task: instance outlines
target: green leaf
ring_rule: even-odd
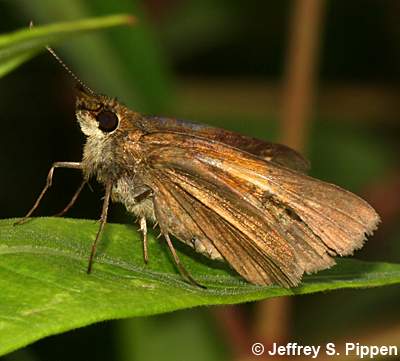
[[[3,61],[0,60],[0,77],[1,77],[9,73],[30,59],[37,54],[38,51],[31,50],[33,51],[28,51],[24,53],[16,55],[15,56],[10,58]]]
[[[126,13],[133,13],[138,20],[138,25],[133,28],[114,28],[106,32],[77,37],[56,47],[57,51],[80,78],[94,90],[122,100],[128,107],[140,112],[155,114],[169,113],[174,97],[174,81],[165,49],[165,42],[160,38],[159,27],[154,28],[154,22],[149,16],[144,1],[121,0],[117,1],[101,0],[84,1],[80,0],[59,0],[55,1],[41,0],[15,0],[19,9],[24,12],[24,18],[33,19],[39,24],[56,21],[72,20],[105,14]],[[88,57],[82,54],[91,54]]]
[[[109,16],[100,17],[68,22],[64,22],[43,26],[37,26],[16,31],[11,33],[0,35],[0,78],[18,66],[32,57],[41,50],[44,50],[45,46],[57,42],[73,35],[109,27],[131,24],[134,22],[135,18],[129,15],[113,15]]]
[[[338,267],[304,278],[302,285],[294,289],[284,289],[276,286],[262,287],[249,284],[222,265],[197,257],[178,245],[180,258],[189,272],[201,283],[207,286],[205,290],[188,284],[177,273],[165,246],[149,236],[149,264],[144,264],[140,237],[134,226],[114,224],[108,224],[99,247],[92,274],[88,275],[86,271],[89,251],[98,227],[97,221],[50,218],[36,218],[23,225],[13,226],[14,220],[0,220],[0,355],[9,352],[46,336],[55,334],[103,320],[155,314],[202,305],[231,304],[279,296],[303,294],[334,289],[381,286],[400,282],[400,264],[372,263],[350,260],[338,260]]]

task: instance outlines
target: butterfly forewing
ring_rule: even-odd
[[[206,139],[211,142],[216,142],[225,144],[232,147],[252,154],[271,162],[290,168],[299,172],[305,173],[309,170],[310,166],[309,162],[296,151],[284,145],[265,141],[252,137],[244,135],[231,131],[206,125],[171,118],[155,117],[147,117],[143,119],[142,127],[147,133],[164,132],[171,132],[184,134],[192,137],[196,137]]]
[[[284,286],[298,285],[303,272],[310,272],[326,268],[335,263],[331,256],[349,254],[362,245],[366,233],[372,232],[379,219],[372,207],[355,195],[340,188],[314,179],[228,145],[204,138],[173,132],[158,132],[143,136],[141,142],[151,174],[155,196],[155,207],[158,211],[158,220],[168,232],[187,243],[194,237],[214,247],[236,271],[251,282],[261,284],[276,282]]]

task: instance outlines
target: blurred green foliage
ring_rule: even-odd
[[[100,29],[105,27],[109,27],[121,25],[131,25],[135,20],[133,16],[123,15],[116,15],[71,22],[64,22],[47,26],[34,26],[8,33],[0,35],[0,77],[4,76],[26,61],[31,58],[40,51],[44,51],[46,46],[51,45],[58,41],[74,35]]]
[[[164,59],[150,27],[142,10],[140,2],[128,1],[99,1],[61,0],[57,1],[43,0],[33,2],[28,0],[16,0],[17,8],[22,10],[31,17],[39,24],[48,22],[77,19],[87,17],[92,14],[101,15],[120,13],[127,13],[134,14],[139,20],[136,26],[131,29],[114,29],[103,35],[95,34],[72,41],[65,50],[65,59],[71,63],[78,74],[84,74],[83,78],[94,88],[103,93],[112,94],[125,100],[127,104],[141,111],[161,111],[166,108],[171,96],[171,83]],[[64,50],[60,50],[60,54],[64,54]]]

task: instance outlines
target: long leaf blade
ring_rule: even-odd
[[[134,16],[121,14],[85,19],[77,21],[63,22],[42,26],[18,30],[7,34],[0,35],[0,76],[3,76],[25,61],[31,58],[37,52],[44,49],[45,46],[62,40],[71,36],[104,28],[116,26],[133,24],[135,20]]]
[[[330,270],[306,277],[300,287],[293,289],[285,289],[278,287],[261,287],[248,284],[225,267],[188,254],[185,250],[179,252],[181,260],[196,279],[209,288],[203,289],[186,284],[177,273],[164,246],[150,236],[149,243],[150,264],[144,265],[140,237],[133,226],[108,224],[99,248],[92,275],[86,275],[88,254],[98,226],[96,221],[49,218],[37,218],[24,225],[13,226],[14,220],[0,220],[0,355],[19,348],[46,336],[55,334],[103,320],[136,316],[150,315],[203,305],[233,304],[279,296],[311,293],[342,288],[372,287],[400,283],[400,264],[362,262],[354,260],[338,260],[338,265]]]

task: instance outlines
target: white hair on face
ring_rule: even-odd
[[[81,111],[77,111],[76,115],[80,126],[82,131],[86,136],[91,137],[102,139],[106,136],[98,127],[98,124],[96,120],[89,112],[80,110]]]

